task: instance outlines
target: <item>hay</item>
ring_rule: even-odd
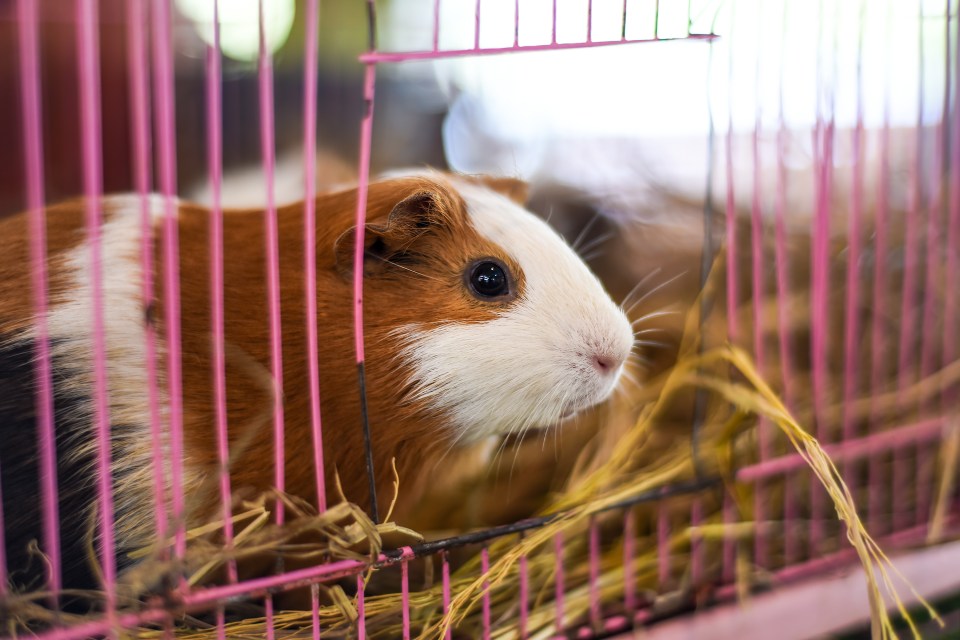
[[[696,587],[688,574],[693,542],[748,541],[758,532],[777,528],[781,523],[752,521],[744,487],[732,482],[739,450],[753,449],[758,417],[776,426],[829,494],[839,520],[846,526],[846,537],[866,572],[874,638],[898,638],[884,603],[885,593],[909,625],[913,638],[921,637],[897,592],[895,567],[863,527],[852,496],[838,470],[814,438],[791,415],[744,351],[728,344],[699,353],[696,315],[688,316],[682,356],[658,387],[654,402],[640,407],[638,417],[619,432],[613,423],[631,413],[630,405],[609,417],[616,437],[608,438],[583,459],[566,490],[550,499],[541,512],[561,514],[544,526],[528,532],[520,539],[503,537],[488,546],[492,563],[487,575],[480,575],[480,555],[469,558],[451,576],[452,603],[444,616],[441,606],[442,587],[438,584],[411,593],[411,625],[420,638],[441,637],[447,630],[464,637],[477,637],[481,629],[482,597],[488,594],[496,638],[516,637],[519,621],[519,564],[525,560],[530,593],[526,631],[530,638],[547,638],[558,632],[553,597],[556,563],[553,540],[559,533],[565,542],[562,559],[565,571],[564,626],[591,624],[591,591],[595,589],[604,603],[615,603],[624,596],[623,540],[605,544],[601,551],[599,582],[591,587],[588,562],[590,552],[585,535],[592,521],[604,523],[606,510],[643,493],[697,477],[689,438],[657,443],[654,438],[669,407],[694,389],[710,392],[711,406],[703,427],[700,467],[725,478],[740,507],[741,522],[726,522],[719,508],[708,510],[700,524],[677,527],[667,541],[674,570],[682,570],[682,578],[673,592],[657,593],[659,556],[657,535],[641,534],[635,540],[636,553],[631,564],[635,585],[653,614],[674,611]],[[367,635],[373,637],[399,637],[402,600],[397,593],[368,596],[365,601]],[[349,635],[357,609],[337,586],[333,589],[332,603],[319,609],[324,632],[334,637]],[[742,598],[766,578],[751,567],[746,554],[736,555],[737,592]],[[227,625],[230,637],[255,637],[264,632],[264,620],[258,618]],[[310,624],[310,613],[290,613],[275,618],[275,629],[293,632]],[[939,388],[954,375],[952,366],[915,386],[919,389]],[[940,620],[926,602],[915,593],[933,619]],[[941,496],[950,494],[944,487],[948,472],[941,484]],[[185,637],[211,637],[207,631]],[[711,500],[708,493],[690,499]]]
[[[947,423],[947,434],[941,453],[941,475],[940,482],[937,488],[937,498],[934,504],[927,540],[927,544],[933,544],[943,540],[950,501],[950,497],[954,493],[960,473],[960,424],[955,417]]]
[[[889,594],[917,638],[918,633],[898,594],[891,575],[896,569],[863,527],[852,498],[838,471],[816,440],[802,429],[759,375],[747,355],[737,348],[728,347],[683,358],[671,374],[658,403],[643,413],[634,430],[609,462],[583,481],[576,491],[560,497],[547,510],[564,511],[564,515],[519,541],[501,541],[491,547],[491,555],[498,556],[487,575],[468,581],[452,602],[448,614],[424,633],[424,637],[438,637],[453,627],[459,627],[476,611],[487,581],[496,589],[517,590],[516,571],[520,558],[541,558],[549,554],[549,542],[560,532],[567,540],[580,532],[585,521],[609,507],[648,489],[682,479],[692,471],[692,459],[674,452],[665,457],[661,467],[642,472],[632,468],[631,459],[637,454],[639,437],[648,430],[654,428],[658,407],[683,387],[709,389],[728,402],[753,415],[765,417],[781,429],[827,491],[836,509],[838,518],[847,525],[847,536],[867,574],[872,620],[876,636],[884,639],[897,637],[882,598],[881,589]],[[732,365],[750,384],[737,383],[707,371],[717,371],[722,364]],[[656,566],[656,545],[637,556],[638,567]],[[702,526],[689,529],[671,541],[671,546],[712,529]],[[582,609],[588,606],[574,591],[567,598],[568,604]],[[748,534],[754,528],[748,523],[742,523],[740,535]],[[932,608],[914,592],[933,617],[939,620]],[[613,584],[608,590],[615,596],[621,595]],[[466,571],[475,571],[477,566],[467,565]],[[531,570],[531,581],[537,574]]]
[[[704,544],[705,574],[718,575],[718,547],[730,540],[738,547],[735,559],[736,592],[742,599],[770,577],[752,566],[742,548],[758,534],[776,531],[790,523],[753,518],[751,488],[733,480],[739,464],[754,457],[759,422],[776,426],[785,446],[797,451],[829,496],[849,543],[866,573],[874,639],[898,638],[884,603],[888,597],[906,621],[914,638],[921,636],[898,594],[898,576],[937,621],[937,614],[905,582],[862,524],[852,495],[833,462],[803,426],[814,419],[803,407],[793,416],[744,350],[729,344],[710,345],[711,336],[724,336],[723,319],[699,318],[700,301],[712,296],[724,270],[718,263],[707,286],[685,319],[678,359],[663,377],[612,403],[600,429],[578,459],[563,490],[544,499],[539,514],[558,514],[543,526],[489,543],[490,570],[482,576],[479,552],[458,560],[450,577],[451,603],[445,615],[442,609],[442,584],[433,583],[430,561],[410,561],[426,563],[424,586],[412,586],[409,598],[412,630],[422,638],[440,637],[449,630],[461,637],[480,637],[483,596],[488,594],[495,638],[516,637],[519,623],[520,561],[525,561],[530,589],[526,631],[529,638],[548,638],[558,632],[554,596],[556,561],[553,540],[562,535],[565,585],[563,628],[597,623],[591,604],[594,591],[605,605],[601,616],[622,615],[626,573],[620,505],[640,496],[705,476],[721,478],[738,511],[732,522],[722,510],[723,494],[711,489],[633,507],[629,514],[638,524],[630,567],[634,588],[652,616],[671,613],[696,599],[700,585],[691,574],[692,547]],[[242,568],[240,577],[341,559],[372,562],[382,550],[418,542],[420,535],[391,523],[374,525],[358,507],[344,502],[319,515],[300,500],[273,493],[235,504],[235,543],[228,549],[222,543],[223,523],[191,529],[187,558],[173,566],[154,550],[141,550],[141,564],[126,574],[121,602],[136,610],[145,595],[159,591],[158,576],[183,575],[191,586],[221,582],[230,562]],[[819,413],[838,420],[844,410],[866,416],[881,409],[897,415],[905,400],[920,401],[960,380],[960,363],[949,363],[940,371],[902,391],[829,408]],[[358,617],[356,598],[345,583],[314,586],[320,604],[318,615],[325,637],[350,637]],[[365,624],[368,637],[392,638],[401,636],[401,594],[380,585],[365,597]],[[932,516],[931,537],[941,535],[960,449],[956,428],[942,451],[941,476]],[[259,638],[265,635],[266,616],[241,607],[226,624],[227,638]],[[311,611],[278,610],[271,619],[276,637],[307,637],[312,620]],[[23,629],[36,621],[49,624],[51,613],[42,606],[44,594],[30,594],[11,601]],[[677,433],[676,406],[690,406],[697,392],[705,395],[703,422],[693,443],[686,417]],[[175,633],[179,638],[215,638],[217,631],[208,619],[181,618]],[[602,530],[598,582],[591,584],[587,535],[592,523]],[[673,527],[665,543],[653,529],[654,508],[666,513]],[[271,504],[281,500],[292,519],[282,528],[271,523]],[[660,583],[663,544],[668,549],[671,581]],[[692,501],[699,503],[704,516],[694,525],[688,517]],[[146,638],[166,633],[153,627],[138,630]],[[86,618],[62,614],[61,622],[76,623]]]
[[[192,528],[186,534],[188,544],[186,557],[174,562],[164,558],[163,550],[173,546],[173,542],[131,552],[130,558],[139,562],[122,574],[117,586],[117,599],[121,610],[137,611],[144,601],[165,593],[167,586],[181,581],[191,587],[222,583],[226,578],[228,565],[233,564],[242,579],[264,574],[281,567],[288,569],[342,560],[370,562],[377,558],[384,547],[391,548],[423,542],[422,535],[393,523],[374,524],[366,513],[356,505],[344,501],[318,514],[313,507],[294,497],[273,491],[248,500],[238,500],[231,520],[236,534],[230,547],[223,544],[223,520]],[[26,631],[53,624],[76,624],[90,620],[87,616],[51,611],[46,605],[52,595],[44,590],[12,595],[4,601],[3,617],[9,622],[11,636],[18,628]],[[61,598],[85,603],[91,611],[96,611],[105,599],[101,591],[69,590],[61,592]],[[281,527],[273,523],[273,504],[283,502],[289,521]],[[342,598],[333,602],[341,607],[340,615],[354,620],[357,613],[342,605],[350,599],[340,591]],[[159,632],[142,628],[141,633],[147,637]],[[91,562],[97,557],[91,548]]]

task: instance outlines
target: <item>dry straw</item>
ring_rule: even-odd
[[[815,439],[798,424],[758,373],[748,355],[733,346],[683,358],[667,378],[659,401],[644,412],[608,462],[582,481],[576,491],[559,497],[547,511],[565,510],[565,515],[517,542],[505,540],[491,548],[491,555],[498,557],[487,575],[469,581],[453,600],[449,614],[426,631],[425,637],[439,636],[450,627],[459,627],[475,612],[487,581],[497,590],[516,582],[516,568],[521,557],[542,558],[549,543],[558,532],[574,537],[590,517],[636,494],[683,478],[692,471],[692,461],[686,449],[664,457],[661,467],[637,471],[631,460],[643,447],[643,435],[655,427],[658,410],[675,393],[686,387],[709,389],[744,412],[769,419],[783,432],[829,494],[839,518],[846,524],[849,543],[853,546],[867,575],[874,638],[897,638],[881,594],[888,593],[915,636],[919,635],[897,592],[892,575],[899,575],[888,558],[864,528],[851,495],[837,469]],[[746,379],[745,383],[732,382],[728,377],[709,372],[722,369],[717,365],[730,365]],[[638,555],[638,567],[649,567],[655,564],[656,550],[650,547]],[[933,618],[939,619],[931,607],[908,585]],[[587,594],[570,593],[567,600],[572,604]],[[615,586],[621,584],[617,576],[607,576]],[[551,633],[552,621],[548,619],[545,625]],[[696,531],[701,534],[710,530],[701,527]]]
[[[740,508],[739,523],[724,517],[716,491],[700,492],[672,511],[689,513],[689,500],[700,500],[705,515],[694,527],[688,520],[674,527],[666,543],[649,527],[638,526],[629,569],[640,601],[653,613],[672,611],[698,588],[689,571],[692,545],[700,541],[716,551],[718,539],[742,541],[783,524],[752,521],[748,487],[733,481],[737,458],[755,448],[759,419],[776,426],[827,492],[867,577],[873,637],[879,640],[898,638],[885,604],[890,601],[906,621],[914,638],[921,637],[897,592],[897,577],[938,621],[936,613],[902,577],[863,526],[850,491],[829,456],[784,405],[744,351],[732,345],[704,347],[708,334],[695,307],[686,320],[677,363],[659,380],[615,404],[561,492],[546,499],[540,513],[559,515],[520,538],[508,535],[489,544],[491,566],[482,576],[480,552],[461,560],[450,579],[452,599],[445,615],[441,607],[441,584],[414,588],[409,598],[412,628],[423,638],[438,638],[450,629],[456,637],[480,637],[483,594],[489,594],[495,639],[518,636],[521,558],[525,563],[530,588],[525,630],[529,638],[550,638],[562,627],[598,624],[593,595],[604,603],[603,615],[625,613],[615,604],[623,601],[626,572],[619,505],[643,494],[688,481],[705,472],[726,479],[727,490]],[[374,525],[360,509],[345,503],[317,515],[301,502],[277,494],[240,505],[234,520],[238,534],[231,550],[216,543],[223,524],[193,530],[187,562],[175,569],[194,585],[220,580],[228,561],[273,567],[278,557],[287,563],[313,563],[345,558],[371,560],[383,549],[418,541],[418,535],[392,524]],[[319,617],[326,638],[352,636],[358,615],[355,599],[339,584],[315,586],[321,597]],[[369,593],[365,602],[367,636],[385,638],[400,637],[403,600],[399,592]],[[699,390],[708,400],[696,448],[689,437],[662,437],[670,408],[690,400]],[[276,637],[307,637],[312,618],[310,611],[278,611],[271,620]],[[168,574],[174,569],[146,558],[137,570],[126,576],[131,607],[136,607],[136,595],[156,586],[148,576]],[[225,629],[230,638],[263,638],[267,619],[249,608],[241,609]],[[13,600],[15,616],[23,623],[50,621],[39,593]],[[562,535],[565,586],[563,620],[555,620],[554,586],[556,565],[554,538]],[[214,638],[218,632],[208,621],[185,617],[180,619],[176,635],[187,638]],[[603,529],[599,579],[591,584],[588,536],[591,523]],[[736,557],[737,592],[744,597],[759,577],[743,552]],[[957,376],[954,364],[914,388],[917,397],[930,396]],[[270,501],[280,499],[296,517],[282,528],[270,524]],[[933,524],[942,521],[951,473],[942,474]],[[669,545],[671,574],[679,577],[668,585],[660,584],[662,544]],[[953,437],[944,449],[942,467],[955,469],[960,443]],[[632,511],[640,523],[652,521],[654,510],[641,504]],[[146,637],[165,634],[158,629],[141,629]],[[706,560],[714,571],[718,554],[707,554]]]
[[[643,392],[654,400],[636,405],[627,404],[609,414],[596,444],[583,458],[564,491],[548,500],[541,513],[561,514],[543,526],[528,532],[518,541],[513,535],[491,543],[488,550],[493,562],[485,576],[480,574],[481,559],[478,553],[461,564],[451,577],[452,600],[445,616],[442,611],[440,584],[413,591],[410,598],[412,625],[421,638],[440,638],[448,630],[461,637],[479,637],[483,596],[489,594],[495,638],[514,638],[519,630],[520,560],[525,560],[530,592],[525,630],[529,638],[550,638],[562,626],[591,624],[591,598],[597,593],[604,603],[616,603],[624,597],[623,539],[603,545],[598,583],[590,584],[587,532],[591,522],[601,522],[610,533],[609,509],[641,494],[690,479],[706,469],[727,479],[730,493],[741,498],[747,488],[732,481],[738,451],[755,446],[758,417],[776,426],[807,464],[832,501],[839,520],[846,526],[846,535],[866,573],[874,639],[898,638],[884,601],[891,601],[918,639],[919,633],[897,592],[897,576],[938,621],[939,617],[905,581],[863,526],[851,494],[834,464],[817,442],[790,413],[744,351],[728,344],[701,351],[700,336],[706,335],[695,312],[687,316],[680,358],[663,379]],[[715,498],[703,493],[698,497],[710,505],[699,525],[676,527],[667,542],[673,565],[683,576],[669,593],[659,584],[659,540],[652,531],[639,532],[630,569],[641,599],[655,612],[666,611],[691,595],[690,552],[692,541],[748,540],[762,527],[777,527],[776,523],[750,521],[749,507],[741,507],[742,522],[726,522]],[[655,441],[670,407],[689,398],[696,389],[710,394],[710,403],[701,436],[697,465],[689,437]],[[365,602],[367,634],[372,637],[399,637],[403,603],[399,593],[369,594]],[[323,588],[330,604],[321,607],[320,618],[326,634],[348,636],[357,615],[355,606],[339,587]],[[556,563],[553,541],[558,534],[565,542],[562,561],[565,569],[564,620],[555,621],[556,605],[553,598]],[[274,619],[275,630],[295,633],[310,624],[310,613],[284,612]],[[265,631],[263,618],[241,620],[228,626],[230,637],[257,637]],[[742,552],[737,558],[738,593],[745,597],[757,575]],[[952,365],[916,387],[918,397],[933,394],[955,375]],[[187,636],[209,637],[213,632],[202,629]],[[941,482],[940,496],[951,493]],[[945,462],[956,465],[955,454]]]

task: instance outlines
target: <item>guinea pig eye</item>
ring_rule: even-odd
[[[467,272],[467,280],[469,288],[474,295],[482,299],[503,297],[511,292],[506,267],[498,262],[489,259],[485,259],[474,264]]]

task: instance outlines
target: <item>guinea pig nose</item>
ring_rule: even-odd
[[[616,371],[622,363],[621,360],[613,356],[606,354],[595,354],[593,357],[593,365],[599,373],[606,375]]]

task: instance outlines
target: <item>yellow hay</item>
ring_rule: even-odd
[[[442,614],[442,585],[430,583],[429,559],[425,585],[409,595],[412,629],[423,638],[436,638],[453,628],[469,636],[480,629],[480,602],[487,586],[497,638],[516,637],[519,614],[519,560],[525,557],[530,593],[527,626],[529,638],[549,638],[565,626],[589,620],[592,601],[588,544],[583,534],[591,521],[605,523],[616,506],[637,496],[698,477],[698,472],[723,478],[740,509],[740,521],[728,522],[719,508],[707,508],[698,524],[674,528],[666,542],[651,533],[637,533],[632,568],[634,586],[657,615],[687,597],[682,588],[693,586],[688,567],[691,543],[740,542],[790,523],[750,520],[749,486],[734,482],[737,454],[753,449],[759,419],[776,426],[827,492],[867,577],[873,637],[879,640],[898,638],[884,602],[885,593],[907,623],[914,638],[921,637],[897,592],[896,575],[937,620],[935,611],[908,585],[863,526],[851,494],[830,458],[802,425],[813,419],[808,413],[791,414],[744,350],[731,345],[703,346],[717,326],[702,327],[698,301],[685,320],[678,360],[662,379],[650,383],[613,410],[596,441],[582,456],[562,492],[545,500],[540,514],[561,514],[542,527],[490,542],[490,572],[480,576],[480,554],[468,558],[451,574],[451,602],[446,615]],[[214,582],[228,562],[273,557],[314,564],[346,557],[370,562],[382,549],[418,542],[419,535],[389,522],[375,526],[358,507],[344,502],[319,515],[303,502],[275,493],[239,504],[233,520],[237,535],[229,550],[221,542],[223,523],[198,527],[187,533],[190,545],[186,559],[177,568],[192,585]],[[953,363],[907,390],[847,404],[847,415],[881,410],[896,414],[905,397],[922,400],[960,379],[960,363]],[[356,601],[337,584],[313,587],[322,597],[318,615],[325,634],[349,635],[358,617]],[[365,601],[366,629],[369,637],[399,638],[403,603],[400,593],[368,593]],[[695,448],[689,437],[661,438],[668,410],[698,390],[710,400]],[[931,520],[931,540],[941,535],[960,453],[960,434],[955,427],[941,452],[941,478]],[[624,597],[623,536],[614,544],[604,544],[599,558],[600,578],[595,587],[604,603]],[[122,602],[136,608],[138,595],[149,592],[157,577],[176,569],[155,559],[150,549],[141,551],[139,567],[126,575]],[[277,611],[272,626],[278,637],[301,637],[313,619],[310,611]],[[567,588],[564,595],[564,620],[554,621],[553,589],[556,567],[553,540],[558,533],[564,535],[563,562]],[[48,621],[51,614],[42,605],[44,594],[31,594],[10,600],[18,621]],[[653,593],[652,588],[670,589],[659,584],[660,544],[667,544],[672,570],[681,568],[680,591]],[[743,553],[736,554],[736,593],[744,599],[758,580],[758,572]],[[263,638],[266,620],[260,616],[227,623],[226,636],[233,638]],[[217,630],[185,618],[175,633],[182,638],[213,638]],[[272,501],[282,500],[292,520],[277,528],[269,517]],[[716,268],[701,297],[711,297],[721,269]],[[162,637],[161,629],[141,629],[143,637]],[[680,499],[711,500],[706,491]],[[844,407],[830,407],[824,414],[840,416]],[[77,622],[84,618],[62,615],[63,622]]]
[[[945,430],[948,434],[941,452],[941,480],[937,489],[937,498],[934,504],[927,541],[928,545],[942,540],[948,514],[949,504],[957,483],[957,479],[960,474],[960,423],[956,416],[946,423]]]
[[[659,407],[675,392],[684,387],[709,389],[747,413],[766,418],[780,428],[829,494],[840,520],[846,523],[848,539],[866,572],[874,636],[885,640],[897,637],[883,601],[881,590],[889,594],[916,638],[920,636],[898,593],[891,576],[897,570],[866,531],[859,517],[852,497],[834,465],[817,441],[798,424],[758,373],[750,359],[742,350],[730,346],[685,358],[672,371],[656,404],[643,412],[635,428],[617,448],[613,458],[580,484],[575,491],[558,498],[547,511],[566,510],[563,516],[517,541],[501,541],[491,547],[491,555],[499,556],[487,575],[470,581],[453,599],[447,616],[425,632],[424,637],[443,634],[446,630],[463,622],[480,601],[485,581],[496,587],[514,578],[519,558],[536,554],[559,532],[569,532],[592,515],[631,496],[678,479],[691,470],[692,461],[689,455],[684,459],[672,453],[663,457],[664,462],[660,468],[631,473],[629,462],[638,449],[638,439],[652,427]],[[750,385],[735,383],[707,372],[720,364],[732,365]],[[940,621],[934,610],[908,585],[933,618]],[[629,479],[633,475],[633,481],[615,483],[617,477]]]

